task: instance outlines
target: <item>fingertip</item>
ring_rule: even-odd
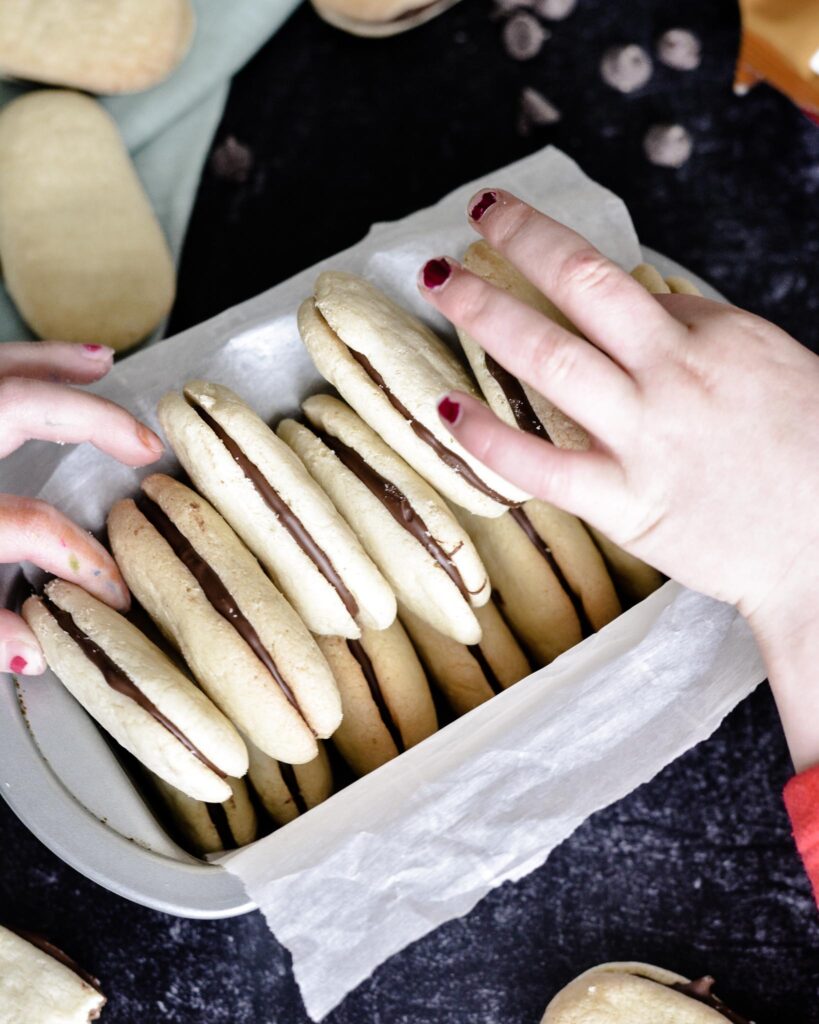
[[[15,675],[37,676],[43,673],[47,666],[42,652],[34,645],[18,642],[12,642],[6,644],[3,656],[3,670]]]
[[[457,427],[463,417],[463,411],[464,407],[460,397],[457,392],[448,392],[439,397],[436,403],[437,411],[439,416],[442,421],[448,428]]]
[[[485,217],[489,210],[497,204],[500,194],[498,189],[481,189],[471,197],[467,204],[467,211],[469,219],[476,225]]]
[[[455,265],[447,256],[433,258],[427,261],[418,273],[418,285],[422,292],[427,292],[440,290],[450,278]]]

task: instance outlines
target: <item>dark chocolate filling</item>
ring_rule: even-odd
[[[58,947],[53,944],[40,934],[6,926],[13,933],[49,956],[73,972],[84,982],[102,995],[102,990],[99,980],[84,970],[81,966]]]
[[[217,832],[223,850],[235,849],[238,845],[232,831],[227,813],[224,807],[221,803],[213,803],[207,802],[205,804],[209,817]]]
[[[347,639],[346,643],[352,655],[358,663],[368,685],[371,695],[385,726],[389,733],[399,753],[403,752],[405,748],[401,734],[392,716],[380,687],[374,667],[361,641],[353,639]]]
[[[359,609],[356,599],[346,585],[328,556],[310,534],[255,464],[251,462],[236,443],[214,419],[200,406],[192,405],[193,409],[213,431],[242,470],[265,502],[291,536],[310,559],[327,582],[333,587],[352,618],[357,616]]]
[[[485,359],[486,369],[502,390],[511,409],[518,427],[521,431],[532,434],[553,444],[545,426],[535,411],[520,380],[508,371],[493,358],[490,354],[486,352]]]
[[[348,346],[347,351],[359,363],[370,378],[383,392],[390,403],[407,421],[415,434],[432,449],[445,464],[474,488],[490,498],[507,507],[516,507],[519,503],[496,492],[485,483],[465,460],[442,444],[431,431],[418,421],[386,385],[383,378],[364,355]]]
[[[289,791],[293,800],[295,806],[299,814],[304,814],[308,809],[306,802],[300,788],[296,772],[293,765],[285,762],[278,762],[283,782]]]
[[[139,503],[140,510],[169,545],[195,578],[209,601],[218,613],[230,623],[245,641],[279,686],[286,697],[296,710],[300,710],[296,698],[252,624],[240,610],[234,599],[216,572],[196,551],[192,545],[156,502],[144,496]]]
[[[423,520],[404,493],[367,463],[361,455],[338,438],[314,427],[314,431],[324,444],[333,451],[345,467],[349,469],[371,492],[382,504],[396,522],[413,536],[436,561],[446,573],[467,601],[471,593],[466,586],[461,574],[441,544],[434,538]]]
[[[711,991],[716,981],[710,976],[703,977],[686,983],[676,983],[667,986],[706,1005],[722,1015],[733,1024],[753,1024],[749,1020],[737,1012],[731,1009]]]
[[[102,674],[107,685],[117,692],[133,700],[166,729],[202,763],[221,778],[227,778],[226,774],[209,760],[175,724],[168,719],[156,706],[95,642],[82,631],[69,613],[59,608],[44,595],[43,604],[59,625],[78,645],[84,654]]]
[[[570,584],[554,556],[551,550],[536,530],[522,507],[511,509],[509,513],[541,556],[546,561],[569,598],[577,615],[580,623],[583,636],[590,636],[594,630],[588,618],[580,596],[575,591]]]
[[[474,645],[468,645],[467,649],[478,664],[494,694],[498,694],[503,691],[503,687],[479,644]]]

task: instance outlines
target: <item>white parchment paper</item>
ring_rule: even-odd
[[[274,834],[221,860],[243,882],[279,940],[287,946],[308,1012],[317,1021],[390,956],[446,921],[467,912],[497,884],[529,873],[590,814],[631,791],[716,728],[725,716],[765,675],[749,630],[733,609],[671,584],[553,663]],[[163,392],[193,376],[208,377],[238,389],[262,415],[272,419],[293,411],[301,398],[324,387],[298,339],[294,314],[321,267],[332,266],[364,274],[445,333],[449,332],[415,293],[415,272],[427,257],[447,252],[459,256],[474,236],[463,218],[466,199],[481,184],[505,186],[583,233],[608,255],[630,269],[642,256],[624,204],[590,180],[562,153],[549,148],[453,193],[439,204],[394,224],[377,226],[363,242],[205,324],[123,362],[97,389],[155,425],[154,408]],[[90,529],[99,529],[113,500],[136,490],[140,473],[116,465],[87,447],[60,454],[53,447],[32,446],[3,463],[3,489],[38,493]]]

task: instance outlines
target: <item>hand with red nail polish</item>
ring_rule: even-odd
[[[116,404],[71,386],[98,381],[112,368],[113,350],[103,345],[79,345],[56,342],[0,344],[0,459],[31,439],[70,443],[88,442],[127,465],[142,466],[154,462],[165,449],[156,434]],[[33,499],[0,493],[0,563],[29,561],[49,572],[76,583],[115,608],[126,609],[131,598],[113,559],[103,546],[51,506]],[[39,675],[46,667],[36,639],[22,619],[8,610],[0,610],[0,670]]]
[[[498,420],[486,406],[463,394],[442,395],[438,411],[460,443],[508,481],[586,520],[632,554],[692,588],[736,605],[751,623],[767,662],[796,764],[819,763],[819,682],[811,689],[819,656],[815,619],[819,618],[819,483],[819,358],[773,325],[733,307],[687,294],[653,295],[574,232],[500,189],[480,191],[466,206],[472,227],[564,315],[551,317],[467,271],[450,257],[429,262],[418,281],[423,296],[498,362],[577,423],[590,439],[588,450],[564,449]]]

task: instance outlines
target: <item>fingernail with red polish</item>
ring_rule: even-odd
[[[94,358],[99,358],[103,356],[107,356],[113,353],[113,349],[107,346],[96,344],[83,344],[81,347],[84,353],[88,356]]]
[[[453,269],[445,258],[436,258],[428,261],[425,265],[422,272],[422,279],[425,287],[432,290],[439,288],[448,280]]]
[[[437,409],[440,417],[447,423],[454,426],[458,421],[461,414],[462,408],[460,403],[445,395],[438,402]]]
[[[155,453],[160,454],[164,452],[164,446],[159,437],[144,424],[139,424],[137,428],[137,433],[141,443]]]
[[[25,669],[28,663],[26,659],[19,655],[17,655],[10,660],[10,671],[16,673],[22,673]]]
[[[482,194],[469,211],[470,218],[476,222],[480,221],[489,208],[497,202],[498,197],[496,192],[492,191],[487,191]]]

